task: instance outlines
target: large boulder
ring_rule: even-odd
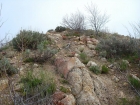
[[[79,105],[100,105],[100,103],[94,91],[94,88],[92,80],[89,74],[87,69],[85,68],[73,68],[71,71],[70,73],[69,71],[68,80],[71,85],[72,93],[75,97],[77,101],[77,103]]]
[[[112,92],[114,90],[108,90],[113,88],[111,87],[110,87],[112,83],[111,80],[106,79],[108,78],[100,78],[99,76],[92,74],[90,76],[89,72],[85,66],[78,58],[74,57],[70,58],[65,58],[61,57],[56,59],[56,64],[58,72],[64,75],[65,79],[69,82],[71,88],[71,92],[74,97],[71,96],[67,96],[67,98],[62,99],[61,102],[65,105],[73,105],[74,101],[74,98],[75,98],[76,102],[76,105],[109,105],[113,103],[110,101],[112,97],[110,91]],[[96,63],[91,61],[89,62],[89,66],[97,65],[96,64]],[[69,100],[73,100],[73,101],[69,102],[69,104],[67,103],[68,101]],[[65,104],[66,102],[67,104]]]
[[[68,58],[64,58],[60,57],[61,58],[57,58],[55,62],[55,64],[57,67],[58,72],[62,74],[63,74],[63,75],[66,79],[68,74],[72,69],[73,68],[75,67],[82,68],[86,66],[82,63],[81,62],[77,57]]]
[[[114,97],[114,94],[113,96],[114,93],[113,94],[114,91],[113,86],[112,88],[112,83],[111,79],[109,79],[106,77],[100,77],[96,75],[93,74],[92,77],[94,88],[94,92],[95,90],[96,95],[98,98],[101,104],[102,105],[113,105],[112,102],[112,101]]]

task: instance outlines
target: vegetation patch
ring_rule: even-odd
[[[35,95],[39,93],[42,93],[43,97],[47,96],[45,95],[49,95],[53,94],[56,89],[56,84],[54,78],[50,73],[46,72],[39,72],[38,75],[36,75],[32,72],[34,71],[29,71],[25,74],[26,75],[22,77],[20,81],[21,84],[23,84],[22,89],[23,96],[30,97]]]
[[[109,70],[104,64],[102,67],[102,69],[101,73],[106,74],[110,71]]]
[[[122,37],[110,36],[106,38],[100,40],[100,42],[97,46],[96,50],[99,52],[105,52],[102,55],[109,59],[112,58],[117,58],[117,59],[126,57],[130,56],[134,56],[134,54],[136,58],[135,59],[137,58],[138,60],[137,54],[138,56],[138,51],[140,50],[139,45],[140,47],[140,41],[138,39],[132,38],[128,37],[130,38]]]
[[[133,86],[138,89],[140,89],[140,81],[137,79],[131,76],[129,76],[128,79]]]
[[[12,66],[8,60],[9,59],[3,58],[0,60],[0,75],[4,74],[2,73],[8,73],[6,74],[11,75],[17,73],[19,71],[13,66]]]
[[[89,68],[90,70],[91,71],[98,75],[99,73],[100,75],[101,71],[99,67],[97,66],[92,66]]]
[[[64,87],[65,86],[60,86],[60,91],[65,92],[63,93],[68,93],[69,92],[68,88]]]
[[[118,100],[117,105],[140,105],[140,97],[136,97],[136,98],[130,100],[130,99],[125,98],[121,98]]]
[[[57,26],[55,30],[57,32],[61,32],[66,30],[66,28],[62,26]]]
[[[13,46],[13,48],[19,51],[24,51],[26,49],[37,49],[37,45],[41,43],[39,42],[45,41],[43,40],[47,40],[47,38],[45,34],[37,32],[38,31],[25,30],[21,30],[19,34],[16,34],[18,35],[14,38],[13,38],[12,42]]]
[[[80,58],[82,61],[82,63],[87,64],[89,60],[89,57],[85,54],[87,53],[82,52],[81,54],[80,52]]]
[[[122,60],[119,65],[121,71],[126,71],[128,68],[128,63],[124,60]]]

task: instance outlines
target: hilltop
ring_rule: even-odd
[[[14,104],[20,105],[24,104],[39,105],[131,105],[140,105],[140,62],[139,64],[140,56],[140,43],[139,39],[132,38],[127,36],[123,36],[115,33],[115,34],[100,32],[98,36],[94,35],[94,30],[87,30],[83,32],[74,32],[70,30],[66,30],[61,32],[50,30],[45,34],[36,32],[29,30],[21,30],[19,34],[11,41],[7,44],[1,48],[0,57],[0,75],[1,73],[0,82],[0,105],[11,105],[14,101]]]

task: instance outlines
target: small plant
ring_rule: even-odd
[[[19,71],[14,67],[12,66],[8,60],[9,59],[3,58],[0,60],[0,75],[2,75],[2,73],[8,73],[6,74],[11,75],[17,73]]]
[[[63,93],[68,93],[69,91],[66,87],[60,86],[60,91],[65,92]]]
[[[101,73],[106,74],[108,73],[109,69],[104,65],[103,64]]]
[[[138,97],[136,97],[132,99],[131,100],[126,98],[120,98],[117,103],[117,105],[140,105],[140,98]]]
[[[55,30],[57,32],[61,32],[66,30],[66,28],[61,26],[57,26]]]
[[[66,79],[62,79],[61,82],[61,83],[66,84],[68,84],[68,81]]]
[[[124,61],[121,61],[120,66],[119,64],[120,68],[121,71],[126,71],[128,67],[128,63]]]
[[[86,53],[82,53],[84,52],[80,53],[80,58],[84,64],[87,64],[89,60],[88,55],[87,57]]]
[[[99,67],[97,66],[92,66],[88,69],[90,69],[90,71],[94,72],[96,74],[100,74],[101,72]]]
[[[140,81],[137,79],[131,76],[129,76],[128,79],[133,86],[138,89],[140,89]]]
[[[33,58],[27,58],[23,61],[26,63],[35,62],[35,59]]]
[[[47,73],[43,73],[45,72],[38,73],[38,75],[36,75],[32,72],[34,71],[29,71],[25,74],[26,75],[22,77],[20,81],[21,84],[23,84],[22,89],[24,97],[25,96],[30,96],[28,97],[33,96],[38,93],[43,92],[44,95],[49,95],[53,94],[56,89],[56,85],[54,81],[54,78],[49,75],[51,74]]]

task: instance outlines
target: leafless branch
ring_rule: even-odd
[[[78,10],[75,14],[71,14],[70,17],[67,15],[63,18],[62,22],[62,26],[63,25],[66,27],[76,31],[80,31],[85,29],[86,27],[85,22],[85,18],[83,14],[81,14]]]
[[[107,13],[101,14],[101,13],[97,6],[92,3],[91,4],[91,5],[86,6],[86,10],[87,10],[90,16],[89,16],[88,20],[90,24],[91,27],[95,30],[96,34],[97,36],[98,34],[105,25],[105,24],[109,22],[109,16],[105,14]]]

